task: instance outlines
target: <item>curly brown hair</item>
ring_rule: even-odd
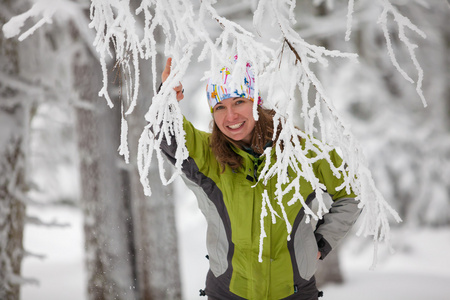
[[[233,169],[239,169],[242,165],[242,158],[232,149],[231,144],[238,148],[242,148],[242,145],[226,136],[226,135],[222,133],[214,121],[213,122],[212,133],[210,139],[210,145],[216,158],[222,167],[222,171],[224,171],[226,166],[227,165]],[[274,123],[273,118],[275,114],[274,110],[263,108],[259,106],[257,108],[259,117],[255,124],[253,135],[251,142],[251,147],[254,152],[260,155],[264,152],[264,148],[268,143],[272,141],[274,130]]]

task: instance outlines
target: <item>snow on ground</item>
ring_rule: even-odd
[[[438,229],[405,228],[393,230],[393,244],[396,254],[389,254],[385,247],[380,246],[377,268],[369,270],[372,262],[373,248],[368,240],[351,234],[342,246],[342,267],[346,282],[342,285],[329,285],[322,288],[324,295],[323,300],[443,300],[450,299],[450,228]],[[23,276],[37,278],[40,282],[39,286],[27,285],[22,288],[22,300],[85,300],[85,275],[83,265],[82,217],[80,211],[69,208],[61,207],[43,209],[35,208],[29,209],[29,213],[48,221],[68,222],[72,226],[64,228],[53,228],[30,226],[26,227],[24,243],[27,249],[35,253],[44,254],[48,257],[44,260],[28,258],[23,262]],[[184,300],[206,299],[198,296],[198,290],[204,287],[204,280],[208,266],[206,256],[204,221],[193,196],[180,203],[177,213],[179,233],[181,265],[181,273],[183,281]]]
[[[86,299],[85,294],[85,275],[83,257],[84,241],[83,243],[82,219],[81,211],[77,209],[68,207],[35,208],[27,207],[27,214],[31,216],[38,216],[42,221],[51,222],[56,221],[60,223],[67,223],[71,225],[64,227],[48,227],[29,225],[25,226],[24,239],[24,246],[26,250],[35,254],[46,255],[43,260],[33,257],[28,257],[24,259],[22,266],[22,276],[29,278],[33,278],[39,280],[39,285],[24,285],[21,291],[21,299],[26,300],[81,300]]]
[[[450,229],[430,229],[410,228],[393,230],[392,235],[392,244],[395,249],[395,253],[391,255],[385,247],[379,250],[378,260],[375,270],[369,270],[372,262],[373,248],[370,244],[365,246],[361,250],[361,238],[352,237],[342,246],[342,266],[346,284],[340,285],[330,285],[323,287],[324,293],[324,299],[343,300],[407,300],[443,300],[450,299]],[[366,239],[364,244],[368,243]]]

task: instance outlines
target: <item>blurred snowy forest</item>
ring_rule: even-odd
[[[159,78],[167,54],[174,54],[179,66],[186,66],[183,78],[174,78],[172,84],[182,80],[186,95],[181,104],[181,112],[200,129],[208,130],[211,118],[205,100],[203,75],[215,65],[208,60],[198,61],[203,51],[199,47],[174,53],[164,53],[164,32],[156,28],[153,61],[139,59],[139,77],[127,75],[126,65],[115,64],[115,58],[105,60],[107,71],[107,90],[113,109],[98,94],[104,87],[101,55],[93,45],[96,32],[90,28],[89,0],[3,0],[0,4],[0,25],[11,37],[1,34],[0,41],[0,271],[0,299],[20,299],[20,284],[35,282],[20,271],[22,258],[41,257],[32,248],[22,248],[24,226],[67,227],[64,217],[50,222],[30,213],[40,213],[34,208],[69,206],[82,211],[86,270],[86,292],[87,299],[192,299],[193,295],[182,295],[181,287],[187,279],[180,270],[178,242],[188,240],[177,235],[175,213],[188,193],[183,186],[161,185],[157,164],[153,163],[149,172],[152,196],[145,196],[138,170],[138,140],[146,124],[145,118]],[[404,220],[398,224],[391,219],[391,226],[416,230],[420,227],[436,229],[450,226],[450,84],[449,59],[450,29],[448,25],[450,6],[447,0],[388,0],[371,1],[316,0],[298,2],[292,12],[296,19],[295,32],[310,44],[358,55],[357,62],[344,58],[328,58],[328,67],[318,64],[311,66],[337,111],[360,143],[378,189]],[[232,1],[212,3],[218,15],[266,39],[260,42],[269,45],[276,36],[271,19],[259,20],[260,28],[252,28],[258,1]],[[400,14],[406,17],[426,35],[425,39],[414,31],[399,27],[390,14],[387,22],[380,21],[385,3],[391,3]],[[404,33],[417,47],[414,53],[423,72],[423,83],[418,92],[417,85],[421,76],[408,48],[398,36]],[[412,84],[395,67],[387,47],[383,24],[388,31],[393,52],[402,70],[411,77]],[[204,20],[212,41],[224,30],[215,19]],[[3,25],[15,16],[24,16],[14,21],[16,26],[23,20],[21,32],[10,33]],[[36,24],[42,26],[29,36],[19,35]],[[129,1],[133,11],[147,1]],[[146,27],[144,18],[136,18],[136,28]],[[189,210],[176,213],[180,218],[189,219]],[[123,140],[124,123],[128,133],[127,150]],[[137,96],[133,114],[125,114]],[[295,110],[301,126],[301,102]],[[265,49],[258,49],[253,55],[262,57]],[[22,15],[33,7],[32,15]],[[126,87],[139,88],[138,94]],[[128,150],[130,163],[124,162]],[[396,240],[393,247],[403,248]],[[424,108],[421,90],[427,104]],[[349,17],[349,4],[354,6]],[[194,12],[201,5],[193,4]],[[182,63],[186,56],[190,63]]]

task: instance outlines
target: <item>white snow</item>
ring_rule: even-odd
[[[392,240],[396,254],[389,254],[386,248],[380,245],[378,264],[374,271],[369,270],[372,260],[373,250],[370,239],[357,237],[351,233],[341,248],[342,267],[346,283],[340,285],[329,285],[322,288],[325,296],[321,299],[346,300],[429,300],[446,300],[450,294],[450,228],[435,229],[425,228],[392,229]],[[24,260],[23,273],[24,277],[35,277],[41,282],[40,286],[30,285],[23,286],[21,300],[43,299],[48,300],[85,300],[85,276],[83,257],[82,216],[80,212],[72,208],[53,208],[41,209],[33,208],[28,211],[46,221],[70,222],[71,226],[66,228],[55,228],[27,226],[25,233],[25,244],[26,248],[47,256],[45,260],[30,258]],[[194,195],[189,191],[183,189],[182,183],[177,182],[178,192],[191,195],[178,200],[177,215],[179,234],[181,266],[184,300],[205,299],[197,294],[203,288],[208,265],[206,256],[205,238],[206,232],[204,219],[197,207]]]
[[[450,291],[450,272],[449,268],[450,228],[436,229],[424,228],[392,229],[393,244],[396,249],[396,254],[380,253],[378,267],[373,271],[368,271],[368,264],[372,255],[370,247],[361,250],[358,244],[360,239],[353,237],[343,246],[342,253],[343,270],[346,283],[342,285],[330,285],[324,288],[324,299],[331,299],[338,300],[342,299],[351,300],[355,299],[374,300],[388,300],[392,299],[399,300],[425,300],[432,299],[440,300],[449,299]]]
[[[63,223],[70,223],[68,227],[57,227],[53,228],[31,225],[25,226],[24,239],[24,248],[28,251],[40,255],[45,255],[45,259],[41,259],[34,257],[28,257],[23,260],[22,269],[22,275],[28,278],[32,277],[40,281],[39,285],[24,285],[21,291],[21,299],[44,300],[56,300],[60,299],[71,300],[79,300],[86,299],[85,294],[86,278],[83,259],[84,247],[81,211],[76,209],[67,207],[37,208],[32,208],[30,205],[27,209],[27,214],[33,216],[37,216],[43,221],[49,222],[56,221]]]

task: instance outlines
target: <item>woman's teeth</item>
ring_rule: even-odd
[[[232,125],[227,126],[232,129],[236,129],[240,127],[241,125],[242,127],[243,122],[240,123]]]

